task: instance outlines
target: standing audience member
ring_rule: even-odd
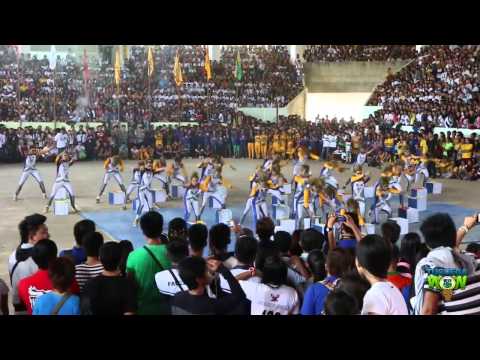
[[[18,285],[21,280],[35,273],[39,269],[32,257],[33,248],[35,244],[42,240],[49,238],[48,228],[46,224],[46,217],[39,214],[34,214],[24,218],[19,225],[19,230],[21,242],[15,251],[10,255],[8,263],[8,268],[10,276],[10,280],[12,289],[12,303],[16,314],[26,314],[25,304],[20,301],[18,290]]]
[[[102,273],[88,281],[85,285],[81,300],[81,308],[82,314],[89,315],[104,315],[111,316],[132,315],[137,312],[137,303],[136,284],[129,278],[124,277],[120,269],[122,257],[122,248],[120,244],[115,242],[107,242],[100,248],[100,259],[104,269]]]
[[[6,283],[1,279],[0,280],[0,315],[9,315],[8,299],[9,289]]]
[[[283,260],[278,256],[273,256],[267,257],[263,265],[261,276],[261,283],[246,281],[241,281],[242,288],[246,295],[247,299],[251,301],[251,315],[294,315],[299,313],[300,307],[300,300],[297,291],[293,288],[287,285],[287,275],[288,271],[287,266]]]
[[[155,276],[155,281],[159,291],[163,294],[171,297],[177,293],[183,291],[187,291],[188,287],[184,284],[179,275],[178,268],[179,262],[188,257],[189,253],[188,244],[183,239],[171,238],[167,246],[167,256],[171,262],[171,268],[169,269],[158,272]]]
[[[197,256],[202,257],[204,253],[204,250],[207,245],[208,232],[208,228],[203,224],[193,224],[188,230],[188,238],[190,250],[190,256]]]
[[[408,315],[407,307],[404,299],[401,293],[394,285],[387,281],[387,274],[392,255],[391,245],[378,235],[368,235],[358,243],[356,251],[356,264],[359,274],[367,280],[372,285],[365,295],[362,311],[362,315]]]
[[[175,295],[172,301],[172,315],[199,315],[228,314],[237,308],[246,297],[244,292],[238,281],[234,278],[230,271],[218,260],[210,259],[206,262],[203,258],[194,256],[183,259],[179,264],[178,268],[180,277],[187,286],[189,290],[180,292]],[[209,297],[206,290],[213,277],[217,273],[221,274],[226,280],[231,290],[231,294],[225,294],[221,297],[213,298]]]
[[[68,258],[59,257],[54,259],[49,265],[48,274],[52,284],[52,291],[46,293],[38,297],[33,307],[33,315],[80,315],[80,300],[78,296],[71,293],[69,290],[72,286],[75,279],[75,268],[73,262]]]
[[[222,223],[214,225],[210,228],[209,235],[209,244],[211,253],[213,254],[213,258],[222,262],[228,269],[232,269],[236,264],[236,260],[233,252],[228,252],[227,248],[231,241],[230,237],[231,235],[231,229],[226,225]]]
[[[121,246],[122,254],[120,264],[120,266],[119,266],[122,276],[126,277],[126,266],[127,260],[129,255],[134,249],[132,242],[128,240],[122,240],[119,242],[120,248]]]
[[[57,245],[51,240],[47,239],[45,240],[41,240],[34,245],[32,252],[32,257],[38,267],[38,271],[32,275],[21,280],[18,285],[18,292],[20,300],[26,307],[28,314],[32,314],[32,310],[38,297],[48,292],[52,291],[53,287],[48,271],[49,266],[57,257]],[[74,280],[69,290],[73,293],[78,294],[79,292],[78,284]]]
[[[437,314],[442,301],[442,295],[439,290],[431,289],[427,286],[426,281],[428,274],[427,269],[439,268],[452,269],[463,269],[467,272],[467,276],[472,275],[476,267],[475,259],[472,256],[459,252],[459,246],[464,237],[476,224],[477,219],[476,216],[472,216],[464,218],[464,225],[457,230],[451,217],[447,214],[440,213],[431,216],[424,221],[420,228],[427,246],[431,249],[427,256],[419,261],[416,267],[414,280],[415,288],[415,296],[412,300],[414,314],[419,315],[432,315]]]
[[[146,239],[146,245],[131,252],[128,257],[127,262],[127,276],[133,279],[138,287],[137,300],[138,298],[138,315],[160,315],[169,313],[169,305],[166,297],[159,292],[155,282],[155,274],[171,267],[171,263],[167,256],[166,246],[167,238],[162,234],[163,226],[163,219],[162,215],[155,211],[151,211],[144,214],[140,220],[140,227]]]
[[[83,288],[86,282],[90,279],[101,274],[104,271],[103,266],[99,258],[100,249],[104,243],[104,239],[102,234],[98,232],[94,232],[86,234],[82,241],[85,252],[87,257],[86,262],[75,266],[75,277],[80,288],[80,291],[83,291]]]
[[[75,244],[72,249],[64,250],[60,252],[59,257],[65,257],[69,256],[74,260],[74,264],[77,265],[82,263],[86,261],[87,257],[82,242],[83,238],[89,233],[95,232],[96,228],[95,223],[91,220],[85,219],[76,223],[73,230],[75,242]]]

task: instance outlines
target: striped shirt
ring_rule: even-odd
[[[480,275],[478,272],[467,278],[466,287],[462,289],[455,290],[450,301],[442,300],[440,304],[438,313],[442,315],[480,315]]]
[[[88,280],[95,277],[99,275],[103,272],[104,269],[102,264],[90,265],[88,265],[84,263],[85,264],[80,264],[75,266],[75,276],[81,292],[82,292],[84,287]]]

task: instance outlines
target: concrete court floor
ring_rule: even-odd
[[[22,190],[19,201],[14,202],[13,197],[22,169],[22,164],[0,164],[0,230],[0,277],[9,283],[7,265],[8,257],[19,243],[18,224],[24,216],[37,212],[42,213],[45,205],[39,188],[33,179],[29,179]],[[100,204],[96,204],[95,200],[103,174],[103,161],[94,162],[78,162],[71,167],[70,178],[77,197],[77,203],[81,211],[89,212],[112,209],[108,204],[107,198],[109,189],[118,186],[111,184],[107,189]],[[439,195],[429,195],[429,200],[452,204],[474,209],[479,209],[480,191],[480,184],[476,182],[467,182],[456,180],[440,180],[443,184],[443,193]],[[232,182],[234,187],[229,194],[228,202],[232,204],[239,204],[243,207],[248,194],[248,177],[253,171],[256,165],[262,164],[262,160],[232,159],[226,161],[236,167],[236,172],[226,166],[224,170],[224,176]],[[48,224],[51,237],[58,245],[59,250],[71,247],[73,243],[73,225],[82,218],[78,215],[54,216],[51,212],[48,216]],[[50,193],[55,174],[55,166],[50,163],[39,163],[38,168],[46,184],[48,195]],[[126,184],[130,179],[134,161],[127,161],[123,177]],[[198,159],[184,159],[189,174],[195,170]],[[318,161],[310,161],[312,174],[318,175],[322,162]],[[335,174],[341,185],[345,182],[349,175],[349,171]],[[284,175],[290,180],[292,169],[291,161],[283,170]],[[378,169],[369,168],[367,170],[375,180],[379,173]],[[180,200],[167,203],[169,207],[178,207],[183,205]]]

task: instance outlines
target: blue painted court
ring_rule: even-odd
[[[135,215],[133,211],[111,210],[113,211],[85,212],[80,214],[84,217],[93,220],[101,230],[107,233],[113,238],[117,240],[127,239],[133,242],[135,248],[145,245],[145,241],[140,229],[132,226]],[[457,227],[462,226],[464,217],[475,214],[476,210],[446,203],[429,201],[427,210],[420,212],[420,223],[409,224],[409,231],[418,231],[422,220],[431,215],[438,212],[445,212],[451,215]],[[160,208],[158,211],[164,216],[164,231],[166,232],[168,222],[174,218],[184,216],[183,209],[180,204],[178,208]],[[209,227],[216,223],[215,214],[216,209],[206,208],[202,217],[202,219]],[[234,222],[238,223],[244,208],[238,204],[238,206],[228,207],[232,210]],[[465,243],[472,239],[476,239],[480,238],[480,228],[476,227],[466,236]],[[253,230],[253,220],[251,212],[243,225]],[[393,217],[397,216],[398,203],[395,199],[391,201],[393,212]],[[233,251],[234,245],[234,240],[229,247],[229,251]],[[369,207],[369,202],[367,202],[367,210]]]

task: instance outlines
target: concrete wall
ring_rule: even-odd
[[[306,105],[308,89],[306,88],[300,92],[293,100],[291,100],[287,106],[288,115],[298,115],[305,120],[306,116]]]
[[[394,72],[398,71],[409,62],[407,61],[401,61],[397,62],[356,62],[334,63],[305,63],[304,65],[306,86],[308,87],[310,92],[318,93],[323,92],[327,93],[340,92],[352,93],[353,92],[372,92],[376,86],[386,79],[388,67]]]

